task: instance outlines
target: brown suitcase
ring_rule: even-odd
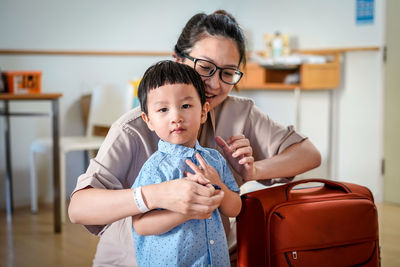
[[[237,236],[238,266],[269,266],[273,267],[286,266],[380,266],[379,249],[379,238],[377,212],[372,195],[369,189],[359,185],[322,179],[308,179],[249,193],[242,196],[242,209],[237,218]],[[305,188],[293,188],[297,185],[309,182],[323,183],[323,185]]]

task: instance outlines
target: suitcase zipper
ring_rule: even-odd
[[[275,211],[274,214],[278,216],[279,218],[284,219],[286,218],[280,213]]]
[[[291,252],[286,252],[284,253],[286,260],[287,264],[288,262],[289,267],[293,267],[293,266],[290,260],[288,254]],[[293,250],[292,255],[293,260],[297,260],[297,253],[298,252],[294,251]]]
[[[287,252],[284,253],[286,261],[289,267],[293,267],[293,265],[291,263]]]

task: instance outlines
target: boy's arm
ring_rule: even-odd
[[[163,210],[152,210],[148,212],[134,216],[132,216],[132,224],[134,228],[136,233],[143,236],[150,235],[160,235],[167,232],[171,230],[177,226],[191,219],[204,219],[210,217],[211,213],[206,214],[200,218],[198,215],[192,215],[184,214],[177,212],[161,209]]]
[[[169,231],[175,227],[185,222],[190,219],[189,216],[180,213],[167,210],[153,210],[146,213],[137,215],[132,217],[133,226],[137,234],[144,236],[149,235],[159,235]]]
[[[201,214],[193,213],[184,214],[168,210],[153,210],[146,213],[137,215],[132,217],[132,223],[136,233],[143,236],[146,235],[159,235],[167,232],[179,225],[191,219],[205,219],[210,217],[213,210],[208,213]],[[154,177],[158,177],[162,176],[159,172],[146,162],[142,167],[142,169],[135,181],[132,187],[133,188],[145,185],[157,181]],[[205,184],[209,182],[207,179],[197,178],[191,180],[199,184]],[[218,192],[211,195],[223,195],[223,192]],[[210,192],[214,192],[214,189],[211,185]],[[160,178],[159,180],[164,180]]]
[[[132,217],[132,223],[136,233],[143,236],[148,235],[159,235],[167,232],[171,230],[177,226],[189,220],[194,219],[205,219],[210,217],[213,210],[209,213],[201,214],[194,214],[186,215],[178,212],[174,212],[169,210],[153,210],[146,213],[137,215]],[[200,177],[193,179],[192,177],[193,182],[200,184],[205,184],[210,182],[208,180]],[[206,185],[210,190],[214,191],[214,189],[210,184]],[[220,195],[224,193],[220,192],[217,192],[213,194],[215,195],[219,194]]]
[[[174,212],[167,210],[151,210],[151,211],[133,216],[132,217],[132,224],[136,233],[143,236],[150,235],[159,235],[169,231],[178,225],[188,220],[189,217],[180,213]],[[137,188],[145,185],[157,183],[163,180],[161,177],[163,177],[163,173],[159,172],[159,169],[153,167],[154,165],[149,163],[152,162],[152,157],[146,161],[142,167],[140,172],[131,188]]]
[[[220,212],[226,216],[229,217],[236,217],[239,213],[241,209],[242,204],[241,199],[239,193],[230,190],[225,184],[221,182],[221,184],[217,183],[221,188],[224,192],[224,198],[219,208]]]

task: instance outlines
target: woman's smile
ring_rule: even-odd
[[[210,103],[216,95],[211,94],[207,94],[206,92],[206,101]]]

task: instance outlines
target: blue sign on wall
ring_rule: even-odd
[[[374,20],[374,0],[356,0],[356,23],[359,24],[373,24]]]

